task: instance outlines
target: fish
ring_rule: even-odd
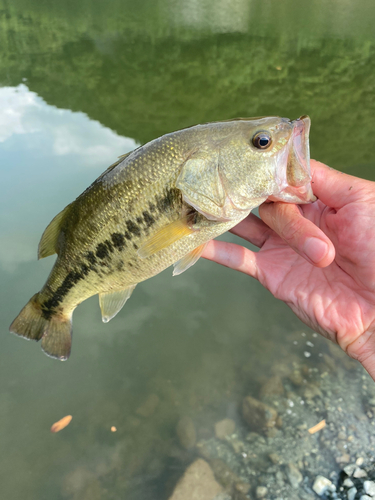
[[[179,275],[193,265],[200,257],[208,241],[227,231],[244,219],[255,208],[268,199],[300,204],[316,201],[311,186],[309,142],[310,117],[303,116],[295,120],[279,117],[242,118],[197,125],[164,135],[120,157],[79,196],[56,216],[46,228],[39,243],[38,259],[57,254],[53,268],[43,288],[33,296],[10,326],[10,331],[29,340],[41,341],[41,348],[50,357],[62,360],[69,359],[72,341],[72,313],[80,303],[98,293],[103,322],[107,322],[117,314],[128,300],[137,284],[154,276],[173,264],[175,275]]]

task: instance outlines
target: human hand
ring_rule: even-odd
[[[349,356],[360,361],[375,381],[375,182],[361,179],[333,170],[321,163],[311,160],[312,186],[318,201],[309,205],[296,205],[279,202],[262,204],[259,209],[261,219],[251,214],[230,231],[260,248],[257,253],[236,244],[213,240],[207,246],[202,256],[254,277],[277,298],[284,301],[306,325],[338,344]]]

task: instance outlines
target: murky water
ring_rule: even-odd
[[[7,333],[9,324],[29,298],[43,285],[54,259],[35,260],[39,238],[52,217],[86,188],[116,157],[164,133],[198,123],[240,116],[280,115],[295,118],[306,113],[312,117],[311,155],[333,166],[375,180],[373,138],[375,134],[375,41],[373,33],[375,10],[374,1],[293,0],[228,0],[86,1],[0,0],[0,165],[1,171],[0,224],[1,336],[0,395],[0,496],[5,499],[165,499],[191,457],[183,455],[176,440],[175,426],[181,416],[190,415],[198,425],[198,437],[208,437],[216,420],[235,414],[239,399],[259,386],[276,365],[300,362],[304,352],[296,349],[289,334],[308,330],[289,311],[252,279],[203,260],[181,276],[172,279],[171,269],[138,286],[129,303],[110,324],[102,324],[96,297],[86,301],[74,313],[73,354],[66,364],[44,357],[38,344],[25,342]],[[49,432],[51,424],[68,413],[74,416],[68,428],[55,436]],[[317,339],[309,363],[313,367],[319,351],[327,348],[324,339]]]

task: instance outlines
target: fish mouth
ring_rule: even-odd
[[[311,185],[310,157],[309,142],[309,134],[311,123],[309,116],[305,115],[291,122],[292,130],[287,160],[286,175],[287,186],[284,189],[279,199],[300,204],[315,202],[317,198],[314,196]]]

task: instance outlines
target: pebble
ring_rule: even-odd
[[[367,476],[367,474],[365,470],[358,468],[356,468],[353,474],[353,477],[358,478],[362,478]]]
[[[350,464],[346,466],[345,466],[343,470],[348,476],[352,476],[354,472],[357,468],[358,467],[354,464]]]
[[[235,490],[240,493],[247,494],[249,491],[251,487],[252,486],[248,483],[241,482],[235,484],[234,487]]]
[[[260,499],[264,498],[267,494],[268,491],[266,487],[262,486],[258,486],[256,489],[256,498]]]
[[[286,472],[287,477],[290,483],[293,488],[298,488],[299,484],[303,481],[303,477],[301,473],[297,467],[293,464],[292,463],[288,463],[287,465]]]
[[[279,455],[275,453],[271,453],[270,455],[269,453],[269,457],[273,464],[277,465],[281,463],[282,463],[281,459]]]
[[[323,476],[319,475],[318,475],[315,480],[312,488],[319,496],[323,496],[324,495],[328,492],[334,492],[336,489],[335,485],[328,479]]]
[[[235,453],[237,454],[241,452],[243,450],[244,444],[243,442],[237,439],[232,439],[231,438],[230,443]]]
[[[354,486],[354,484],[352,480],[348,478],[346,478],[343,482],[343,486],[347,487],[345,488],[350,488]]]
[[[220,421],[215,424],[215,434],[218,439],[225,439],[225,437],[229,436],[234,433],[236,427],[235,422],[231,419],[227,418]]]
[[[336,462],[340,464],[341,463],[349,463],[350,461],[350,455],[346,453],[338,457],[336,457]]]
[[[348,490],[347,495],[348,500],[354,500],[357,492],[357,490],[354,486],[352,487]]]
[[[364,487],[365,493],[373,497],[375,496],[375,482],[373,481],[364,481]]]
[[[276,473],[276,478],[277,482],[280,486],[284,485],[284,478],[283,474],[279,469]]]
[[[360,498],[360,500],[373,500],[372,497],[371,497],[367,495],[362,495]]]
[[[304,379],[300,371],[298,370],[294,370],[289,376],[289,378],[294,385],[299,386],[303,385],[304,381]]]
[[[356,465],[360,467],[361,466],[362,466],[364,462],[364,458],[362,457],[358,457],[356,461]]]

